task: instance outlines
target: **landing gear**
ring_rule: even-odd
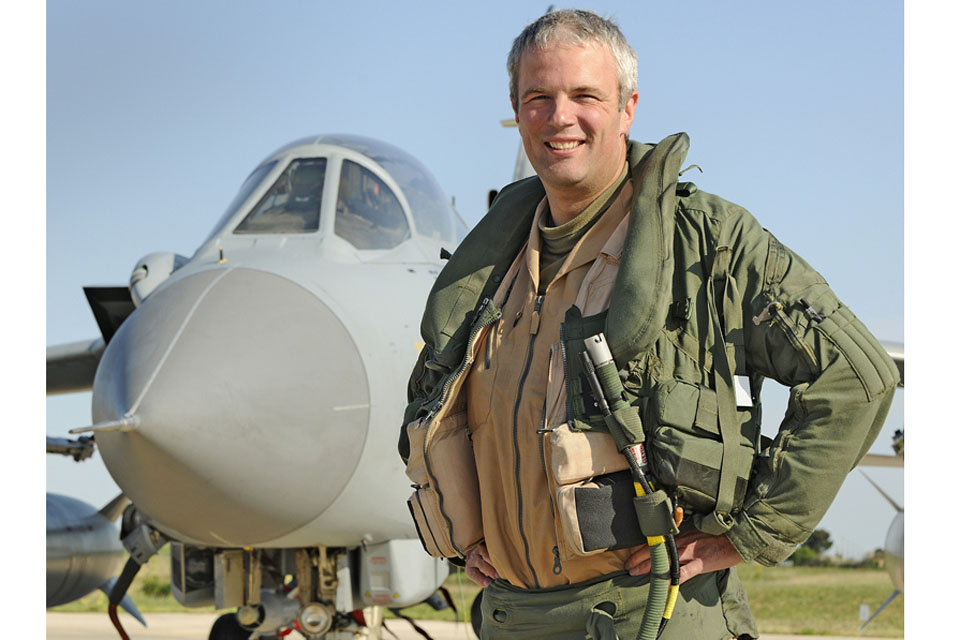
[[[208,640],[248,640],[252,632],[241,627],[236,618],[236,614],[231,613],[219,616],[211,628]]]

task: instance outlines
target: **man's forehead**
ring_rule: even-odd
[[[548,71],[559,71],[560,67],[553,67],[551,61],[552,56],[570,52],[576,52],[593,53],[598,52],[607,54],[602,57],[612,73],[616,75],[616,62],[608,46],[601,42],[591,41],[580,43],[555,42],[551,41],[542,46],[531,46],[524,50],[519,61],[518,78],[518,84],[524,93],[531,87],[525,87],[531,80],[536,83],[536,79],[529,78],[523,71],[525,66],[529,71],[531,66]],[[584,83],[594,86],[604,83],[601,79],[591,75],[591,77],[578,79],[577,84]],[[588,59],[583,59],[589,66],[593,66]],[[536,57],[534,61],[530,56]]]
[[[605,51],[612,57],[613,56],[611,48],[605,43],[596,39],[585,40],[578,42],[559,39],[553,39],[542,44],[532,43],[522,51],[520,59],[521,64],[528,53],[533,53],[545,55],[549,55],[554,52],[576,50],[592,50]]]

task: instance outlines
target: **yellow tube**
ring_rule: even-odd
[[[679,585],[671,585],[666,606],[664,610],[663,617],[665,619],[670,619],[678,597],[679,589]]]

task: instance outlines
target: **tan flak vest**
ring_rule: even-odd
[[[573,248],[543,295],[539,295],[540,234],[538,224],[546,208],[546,198],[537,206],[527,243],[505,276],[493,302],[503,315],[476,343],[477,354],[465,382],[467,417],[478,472],[484,538],[493,564],[502,578],[514,585],[530,588],[543,588],[575,583],[622,570],[629,553],[626,549],[585,555],[578,541],[569,539],[579,528],[563,525],[577,516],[568,487],[627,467],[608,433],[572,432],[566,425],[566,393],[559,330],[565,314],[574,303],[585,316],[598,313],[608,308],[627,227],[625,216],[634,193],[629,179],[611,206]]]

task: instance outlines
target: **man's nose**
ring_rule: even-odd
[[[550,124],[559,127],[565,127],[571,125],[575,120],[574,110],[575,104],[568,98],[562,95],[555,98],[553,102],[553,108],[550,114]]]

